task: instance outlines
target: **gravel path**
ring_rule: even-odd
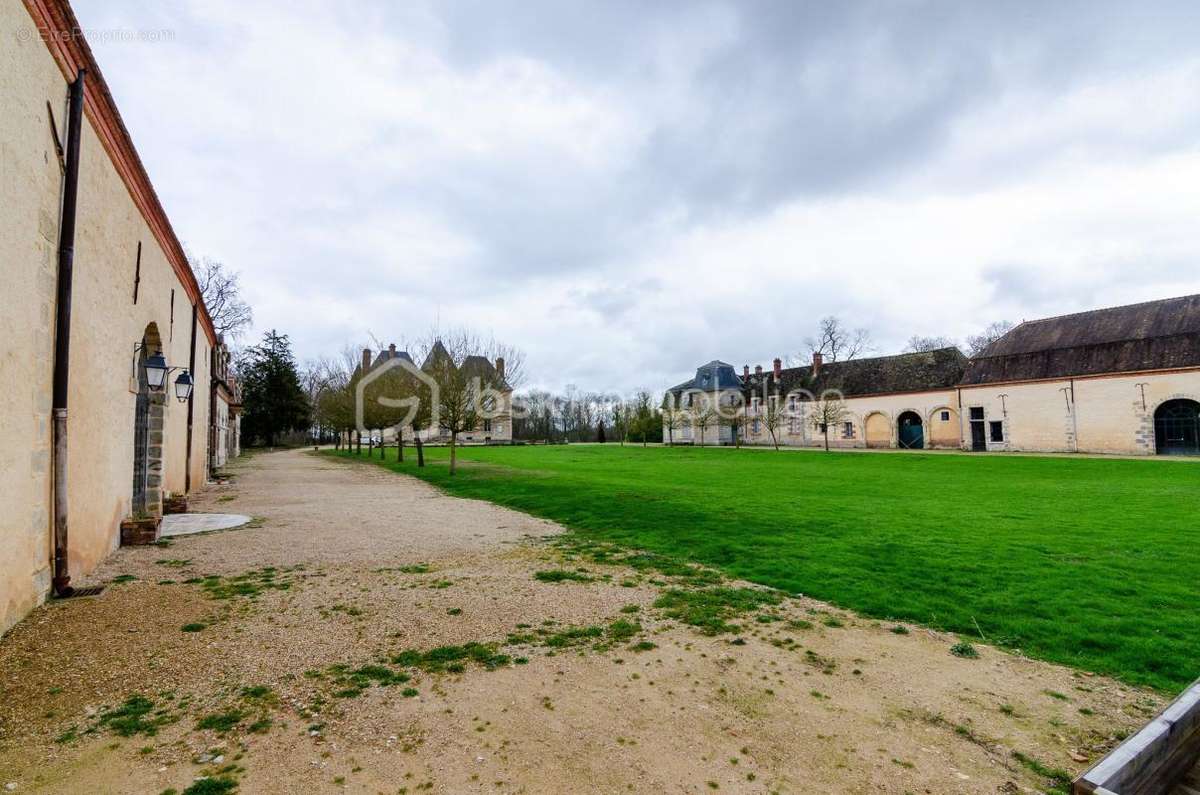
[[[0,787],[12,782],[17,792],[183,792],[200,775],[237,781],[241,792],[914,792],[1036,792],[1052,783],[1021,758],[1074,774],[1161,706],[1158,695],[977,645],[978,660],[950,655],[955,638],[908,626],[905,633],[801,597],[741,618],[741,633],[708,636],[665,616],[652,605],[665,589],[687,585],[650,572],[571,559],[551,541],[561,527],[486,503],[459,499],[365,463],[345,463],[295,451],[252,456],[232,466],[233,480],[196,498],[192,510],[243,513],[257,518],[246,528],[177,539],[167,547],[119,549],[93,576],[109,584],[102,596],[46,605],[0,640]],[[445,664],[404,653],[471,644],[477,656]],[[140,718],[122,723],[112,711],[136,693],[152,704]],[[574,572],[582,566],[586,581],[546,582],[533,576],[540,571]],[[599,635],[571,638],[571,628],[594,627]]]

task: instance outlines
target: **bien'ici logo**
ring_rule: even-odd
[[[396,368],[402,369],[426,387],[430,401],[429,424],[424,428],[414,428],[421,406],[421,398],[416,394],[404,396],[394,396],[380,395],[375,399],[378,404],[387,408],[405,409],[404,416],[390,425],[405,427],[413,427],[414,431],[430,433],[439,429],[440,388],[434,378],[407,359],[400,357],[393,357],[374,368],[360,380],[355,389],[355,416],[356,428],[360,434],[370,431],[365,425],[366,390],[369,385]]]

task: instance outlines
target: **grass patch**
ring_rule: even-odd
[[[1070,793],[1072,778],[1070,774],[1062,769],[1047,767],[1036,759],[1014,750],[1011,755],[1021,764],[1035,774],[1048,780],[1051,785],[1050,794],[1054,795]]]
[[[510,664],[510,657],[497,651],[497,644],[484,644],[472,642],[462,645],[452,645],[437,647],[427,651],[407,650],[395,655],[391,660],[393,664],[403,667],[413,668],[432,673],[461,673],[468,662],[479,665],[489,670]]]
[[[222,734],[233,730],[248,715],[243,711],[235,707],[215,713],[211,713],[200,718],[196,723],[196,728],[202,730],[211,730]]]
[[[183,791],[182,795],[226,795],[237,791],[237,780],[224,776],[202,778],[194,782]]]
[[[223,577],[216,575],[209,575],[198,580],[199,584],[210,598],[220,600],[229,600],[241,597],[254,599],[267,590],[289,590],[294,582],[287,573],[282,573],[274,567],[264,567],[231,577]],[[193,579],[185,582],[197,582]]]
[[[661,609],[666,616],[698,628],[703,634],[714,635],[738,630],[737,626],[728,623],[729,619],[756,610],[765,605],[778,605],[782,600],[782,596],[774,592],[751,588],[718,587],[694,589],[669,589],[663,592],[654,603],[654,607]]]
[[[558,543],[585,559],[601,558],[669,576],[683,576],[692,564],[791,593],[800,593],[879,619],[927,625],[973,637],[982,629],[992,641],[1030,655],[1174,692],[1191,683],[1200,653],[1200,585],[1191,573],[1200,568],[1200,530],[1193,519],[1200,513],[1199,469],[1189,463],[1143,460],[954,454],[830,455],[820,452],[619,446],[611,444],[460,448],[461,460],[477,463],[448,476],[445,449],[429,448],[426,468],[396,462],[394,450],[384,466],[425,480],[459,496],[483,499],[562,523],[577,531]],[[773,494],[770,511],[746,495]],[[645,550],[643,559],[619,549]]]
[[[207,626],[205,623],[193,622],[184,625],[181,627],[181,631],[187,633],[194,633],[203,631]]]
[[[165,712],[160,711],[156,712],[154,702],[141,695],[131,695],[119,707],[101,713],[98,720],[98,725],[108,728],[116,734],[123,737],[129,737],[137,735],[154,736],[157,732],[159,727],[173,721]]]
[[[581,582],[590,582],[594,579],[585,573],[560,569],[536,571],[534,576],[538,581],[553,583],[558,583],[566,581]]]

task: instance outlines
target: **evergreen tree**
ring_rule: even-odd
[[[242,419],[242,432],[245,437],[252,440],[264,440],[268,446],[274,445],[277,437],[288,432],[309,427],[310,409],[307,396],[302,387],[288,337],[272,330],[265,333],[261,344],[247,348],[239,363],[239,377],[242,381],[244,409]]]

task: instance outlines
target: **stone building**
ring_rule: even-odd
[[[217,341],[196,281],[98,67],[66,0],[0,0],[0,29],[6,33],[0,51],[0,267],[0,334],[5,342],[0,368],[6,398],[0,406],[0,504],[0,632],[7,629],[54,590],[63,593],[118,545],[123,519],[160,514],[164,494],[184,494],[205,483],[211,349]],[[195,385],[184,401],[176,399],[187,390],[187,379]]]
[[[816,353],[811,364],[784,369],[781,359],[775,359],[771,371],[745,366],[739,378],[730,365],[715,361],[698,369],[696,377],[667,391],[680,412],[679,442],[699,443],[699,434],[694,418],[698,410],[724,403],[725,409],[716,414],[729,414],[729,406],[736,406],[738,421],[718,421],[705,432],[705,443],[732,443],[734,433],[739,433],[744,444],[772,444],[772,421],[777,444],[792,446],[824,446],[827,433],[816,417],[822,395],[833,389],[841,396],[840,410],[828,430],[829,447],[959,447],[959,416],[954,389],[962,377],[967,359],[955,347],[935,351],[829,362]],[[720,398],[713,399],[712,386],[715,382]]]
[[[210,397],[210,419],[208,444],[210,472],[225,466],[228,461],[240,455],[241,391],[232,370],[231,353],[222,338],[218,337],[218,344],[213,347],[211,364],[212,386]]]
[[[483,356],[474,355],[465,357],[460,370],[469,378],[476,378],[489,393],[482,396],[479,412],[480,418],[474,429],[459,434],[457,443],[511,443],[513,436],[512,410],[513,404],[513,389],[505,378],[505,363],[503,358],[497,358],[494,363]],[[408,351],[398,350],[395,344],[389,345],[388,349],[374,353],[368,348],[363,349],[361,362],[356,368],[351,379],[352,384],[359,384],[364,374],[381,373],[380,368],[393,360],[404,362],[409,372],[430,373],[439,357],[449,356],[438,341],[418,368]],[[435,444],[449,442],[449,432],[443,429],[421,431],[422,441]],[[375,431],[374,436],[390,444],[395,438],[395,427],[385,427]],[[410,427],[406,432],[406,437],[413,432]]]
[[[829,427],[829,446],[881,448],[942,448],[984,451],[1077,452],[1147,455],[1200,455],[1200,294],[1023,322],[970,361],[956,348],[826,363],[817,354],[810,365],[785,369],[777,358],[771,372],[745,367],[739,377],[729,364],[717,360],[699,368],[694,378],[667,391],[667,405],[675,407],[677,427],[663,429],[679,443],[700,443],[702,416],[707,408],[736,406],[736,420],[709,419],[703,435],[705,444],[730,444],[736,431],[747,444],[771,444],[773,424],[779,445],[820,446],[826,442],[818,415],[823,394],[832,389],[839,395],[836,427]]]
[[[1086,452],[1130,454],[1200,454],[1200,294],[1023,322],[969,363],[958,392],[965,416],[964,449]]]

